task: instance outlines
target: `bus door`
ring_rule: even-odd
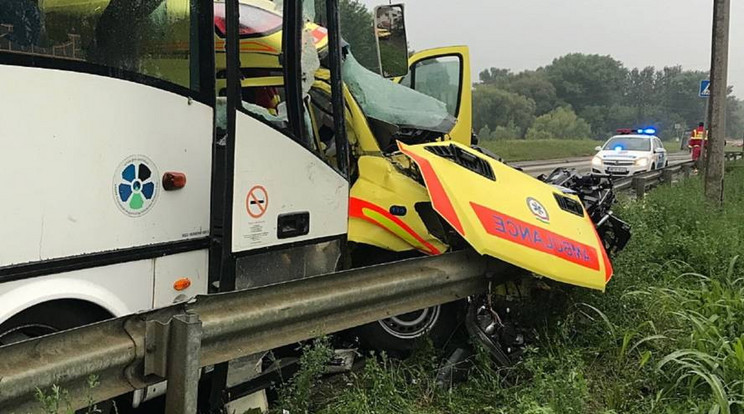
[[[213,235],[217,236],[211,257],[211,272],[219,276],[213,286],[220,291],[261,287],[334,272],[341,266],[347,232],[349,187],[345,152],[346,144],[343,123],[336,122],[335,140],[340,150],[332,160],[315,143],[308,108],[308,94],[321,60],[319,53],[336,68],[335,113],[342,113],[343,107],[340,85],[340,42],[334,36],[335,48],[330,47],[328,31],[312,23],[314,7],[312,0],[265,3],[227,0],[215,3],[215,48],[217,67],[218,89],[224,84],[226,89],[218,91],[217,120],[217,142],[213,194]],[[235,362],[216,367],[210,400],[211,407],[219,406],[221,395],[254,373],[235,373],[250,364]],[[269,81],[281,78],[279,83],[244,82],[253,76]],[[337,0],[329,0],[328,10],[337,6]]]
[[[349,186],[344,164],[329,159],[313,138],[313,131],[307,106],[309,89],[320,63],[319,53],[328,53],[327,30],[320,30],[305,10],[314,10],[313,3],[285,2],[283,9],[228,0],[224,5],[225,26],[216,25],[217,31],[225,34],[225,50],[216,50],[218,63],[223,53],[227,62],[227,84],[224,109],[226,113],[224,162],[222,166],[226,172],[224,206],[229,228],[224,241],[233,262],[221,276],[234,276],[233,288],[240,289],[264,286],[335,271],[339,265],[347,231]],[[252,73],[271,74],[283,77],[283,86],[250,91],[240,82]],[[239,48],[231,49],[230,22],[231,12],[235,12],[236,32],[233,37],[239,41]],[[248,27],[257,15],[262,16],[261,31]],[[265,63],[273,51],[277,65]],[[256,68],[252,58],[264,65],[274,67]],[[215,19],[220,18],[220,6],[215,4]]]

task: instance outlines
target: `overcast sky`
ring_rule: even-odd
[[[409,43],[416,50],[448,45],[464,44],[470,46],[473,75],[488,67],[508,68],[517,71],[548,65],[554,58],[573,52],[608,54],[623,62],[626,67],[664,66],[681,65],[686,69],[709,70],[712,12],[713,0],[405,0]],[[729,83],[740,98],[744,98],[744,1],[732,0],[729,66]],[[371,8],[386,1],[361,0]]]

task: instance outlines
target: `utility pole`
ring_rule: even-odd
[[[730,0],[714,0],[710,81],[711,94],[709,98],[709,107],[708,118],[710,123],[709,128],[710,133],[708,141],[709,146],[705,171],[705,197],[715,205],[722,206],[724,185],[724,155],[726,131],[725,126],[727,90],[727,79],[730,17]]]

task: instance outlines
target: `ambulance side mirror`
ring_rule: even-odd
[[[380,71],[381,76],[390,78],[403,76],[408,73],[408,46],[406,32],[403,4],[393,4],[377,6],[374,10],[374,25]]]

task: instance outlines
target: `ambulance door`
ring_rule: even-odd
[[[472,137],[472,99],[469,51],[467,46],[453,46],[420,51],[409,58],[409,73],[400,79],[400,83],[439,100],[445,103],[450,114],[457,118],[457,123],[449,134],[452,140],[470,146]]]

